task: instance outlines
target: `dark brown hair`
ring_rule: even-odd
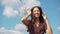
[[[42,15],[43,13],[41,7],[37,6],[34,6],[31,10],[31,18],[32,22],[34,22],[33,19],[34,21],[33,12],[34,8],[38,8],[40,12],[40,18],[39,16],[40,23],[44,23],[44,20]]]

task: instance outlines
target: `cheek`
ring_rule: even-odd
[[[33,15],[37,14],[35,13],[37,12],[33,12]]]
[[[39,14],[40,16],[40,11]]]
[[[37,12],[40,13],[40,11]]]
[[[37,14],[40,15],[40,12],[38,10]]]

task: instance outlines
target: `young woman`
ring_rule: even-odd
[[[22,18],[22,22],[26,25],[28,30],[26,30],[30,33],[28,34],[42,34],[47,33],[48,34],[52,34],[52,30],[49,23],[48,24],[48,19],[47,19],[45,11],[43,14],[41,7],[37,6],[34,6],[31,10],[27,9],[24,10],[27,12],[27,15]],[[31,20],[28,20],[28,17],[31,16]]]

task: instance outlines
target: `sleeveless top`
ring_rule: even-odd
[[[26,31],[30,33],[28,34],[42,34],[46,33],[47,26],[45,22],[43,23],[39,23],[39,27],[36,27],[31,24],[30,25],[31,21],[29,21],[28,30]]]

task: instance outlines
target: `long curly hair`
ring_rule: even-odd
[[[40,16],[39,19],[40,23],[44,23],[44,19],[42,15],[43,13],[41,7],[37,6],[34,6],[31,10],[31,22],[32,20],[31,24],[34,24],[35,20],[34,22],[33,12],[34,8],[38,8],[40,12]]]

